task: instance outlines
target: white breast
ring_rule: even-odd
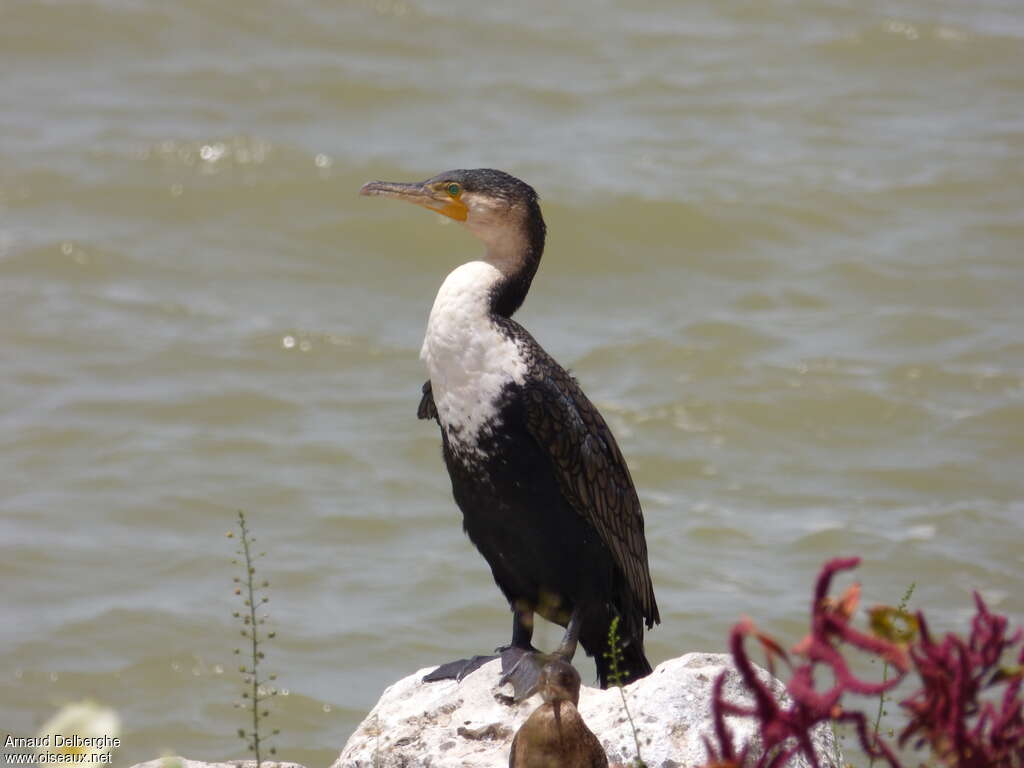
[[[485,262],[473,261],[462,265],[449,274],[437,294],[429,318],[421,356],[427,366],[439,419],[453,449],[468,454],[479,453],[479,439],[499,425],[498,401],[503,388],[511,382],[523,384],[528,364],[518,344],[494,325],[489,314],[489,292],[502,275],[497,268]]]

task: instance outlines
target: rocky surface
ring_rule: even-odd
[[[350,738],[333,768],[506,768],[511,741],[518,728],[541,703],[538,695],[515,705],[509,696],[510,687],[499,689],[500,662],[493,661],[460,682],[421,683],[428,667],[392,684]],[[726,655],[693,653],[661,663],[651,675],[623,689],[637,730],[640,753],[649,768],[695,768],[708,762],[702,737],[713,737],[710,703],[713,683],[723,668],[729,672],[725,688],[727,700],[748,707],[751,699]],[[582,717],[601,742],[612,766],[627,766],[637,757],[637,744],[624,710],[620,691],[582,687],[579,708]],[[255,768],[254,760],[207,763],[176,757],[166,757],[132,766],[136,768]],[[832,758],[837,752],[831,730],[823,725],[816,733],[815,743],[824,768],[841,768]],[[737,745],[750,741],[756,735],[750,719],[727,718]],[[303,768],[296,763],[263,762],[264,768]],[[788,768],[808,768],[805,760],[797,759]],[[782,697],[784,689],[780,682],[772,680],[775,691]]]
[[[420,682],[428,667],[391,685],[352,736],[332,768],[393,768],[419,766],[434,768],[497,768],[507,766],[511,741],[516,731],[541,701],[537,696],[515,705],[508,696],[511,687],[499,690],[500,661],[491,662],[461,681]],[[726,655],[693,653],[661,663],[651,675],[625,688],[625,694],[638,734],[641,756],[650,768],[687,768],[703,765],[707,759],[702,737],[713,736],[710,705],[713,681],[724,668],[730,671],[725,688],[726,697],[737,704],[750,705],[750,697]],[[630,763],[637,755],[637,746],[618,689],[582,688],[579,711],[592,731],[598,736],[612,765]],[[834,768],[830,758],[835,752],[831,729],[821,727],[815,738],[824,765]],[[738,744],[744,744],[755,736],[750,720],[729,717],[728,722]],[[790,768],[805,768],[805,761],[794,761]],[[774,680],[776,692],[783,695],[783,685]]]

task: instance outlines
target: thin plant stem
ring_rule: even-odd
[[[887,695],[883,692],[879,697],[879,702],[873,726],[872,735],[872,743],[877,744],[881,718],[884,710],[884,705],[887,699]],[[901,599],[897,607],[897,613],[901,615],[905,614],[907,605],[916,587],[916,582],[911,582]],[[888,678],[889,666],[888,661],[883,662],[882,683],[886,682]],[[872,755],[869,762],[868,768],[873,768],[876,758]]]
[[[630,712],[625,695],[623,681],[624,674],[620,667],[622,655],[618,631],[619,617],[614,616],[610,624],[608,637],[609,643],[609,651],[605,653],[611,668],[610,680],[619,690],[625,713],[633,735],[637,757],[633,764],[635,768],[646,768],[646,764],[642,758],[638,732]]]
[[[246,580],[248,595],[248,604],[250,616],[250,635],[252,650],[252,683],[253,749],[256,762],[256,768],[261,768],[259,720],[259,705],[261,700],[259,688],[259,680],[257,672],[259,660],[255,590],[254,585],[254,570],[250,548],[250,540],[244,514],[239,511],[239,522],[242,534],[243,551],[246,570]]]

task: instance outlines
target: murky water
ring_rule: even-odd
[[[690,650],[723,650],[727,628],[744,613],[787,640],[801,636],[813,575],[826,557],[860,553],[867,602],[896,602],[909,583],[941,629],[963,625],[973,588],[1019,622],[1024,614],[1024,13],[1017,0],[721,3],[584,3],[496,5],[428,0],[224,4],[201,0],[159,5],[131,0],[5,0],[0,8],[0,570],[5,606],[0,639],[0,719],[6,732],[30,736],[61,702],[89,697],[116,707],[125,721],[121,765],[172,751],[202,758],[239,757],[232,545],[223,535],[244,508],[259,540],[277,634],[266,659],[287,694],[274,703],[279,753],[310,766],[327,765],[384,686],[418,667],[506,642],[510,619],[483,561],[464,538],[439,453],[436,426],[414,419],[424,373],[417,356],[426,314],[445,272],[478,252],[472,237],[417,208],[356,196],[367,179],[420,179],[450,167],[498,166],[526,179],[540,190],[551,235],[543,266],[519,320],[574,373],[608,418],[631,465],[646,511],[652,568],[664,623],[648,636],[654,662]]]

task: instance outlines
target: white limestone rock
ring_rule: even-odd
[[[514,733],[540,703],[539,695],[514,705],[509,697],[510,685],[499,691],[500,662],[495,659],[461,681],[423,683],[420,678],[433,668],[423,669],[391,685],[351,737],[332,768],[505,768]],[[691,768],[704,765],[708,759],[702,737],[714,738],[711,705],[713,683],[723,668],[730,671],[723,691],[727,700],[748,707],[753,702],[727,655],[692,653],[661,663],[651,675],[625,688],[628,705],[638,731],[641,754],[649,768]],[[584,686],[581,692],[579,711],[606,750],[610,763],[627,765],[637,756],[634,738],[617,689],[603,690]],[[831,729],[820,725],[815,735],[815,744],[824,768],[841,768],[831,757],[837,753]],[[754,738],[755,730],[749,718],[727,718],[737,747]],[[784,687],[779,681],[770,681],[778,695],[784,696]],[[790,768],[806,768],[807,763],[801,759],[792,761]],[[772,679],[762,671],[765,681]]]

